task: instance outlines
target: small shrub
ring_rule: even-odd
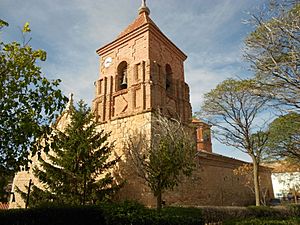
[[[46,208],[20,209],[9,210],[0,212],[0,221],[1,225],[54,225],[66,225],[70,224],[75,225],[80,225],[84,224],[86,225],[105,224],[105,219],[100,209],[96,207],[48,207]]]
[[[26,209],[18,209],[14,210],[0,211],[0,224],[3,225],[83,225],[154,225],[199,225],[204,224],[201,211],[200,209],[190,208],[179,208],[181,207],[173,208],[174,207],[166,208],[159,212],[154,209],[145,208],[144,206],[134,202],[125,202],[121,204],[104,204],[92,207],[91,206],[77,207],[65,206],[49,205],[41,207]]]
[[[202,211],[203,211],[203,215],[205,222],[209,223],[210,222],[216,222],[228,220],[236,218],[249,218],[250,214],[248,209],[244,207],[201,207]]]
[[[300,206],[295,205],[288,207],[276,207],[272,208],[266,207],[202,207],[195,208],[175,207],[170,207],[164,208],[159,212],[154,209],[149,209],[138,203],[134,202],[125,202],[120,204],[104,203],[98,206],[73,207],[67,206],[47,205],[43,207],[27,209],[20,209],[0,211],[0,224],[3,225],[63,225],[77,225],[81,224],[90,225],[176,225],[200,225],[205,223],[218,222],[222,221],[227,224],[300,224],[300,220],[292,219],[288,218],[292,216],[299,216],[300,212]]]
[[[250,209],[250,214],[254,216],[255,217],[270,217],[274,216],[275,213],[273,209],[269,207],[265,206],[251,206],[247,207],[248,209],[249,211]]]
[[[223,225],[298,225],[300,222],[300,220],[295,218],[293,218],[285,220],[278,219],[262,218],[253,218],[255,219],[239,220],[232,220],[224,222],[223,221]]]
[[[150,209],[146,208],[142,205],[132,202],[124,202],[123,204],[119,204],[103,206],[107,223],[107,224],[126,225],[180,225],[184,224],[191,225],[199,225],[203,224],[202,214],[200,209],[192,208],[170,207],[162,209],[163,210],[159,212],[154,209]]]
[[[164,224],[168,224],[166,223],[168,220],[172,220],[173,221],[172,224],[178,224],[178,225],[187,223],[188,224],[192,225],[193,224],[199,224],[204,223],[202,210],[198,208],[186,207],[166,207],[168,208],[163,208],[160,214],[161,218],[165,219],[166,220]]]
[[[202,217],[202,210],[198,208],[190,207],[167,207],[162,209],[162,213],[168,215],[175,215],[179,216],[199,218]]]
[[[129,201],[125,201],[125,202],[118,204],[105,204],[101,205],[101,207],[105,215],[106,223],[107,224],[123,225],[124,224],[144,224],[143,220],[145,220],[145,218],[144,218],[147,214],[149,210],[147,209],[142,205],[136,202]]]
[[[286,218],[290,216],[289,210],[288,210],[285,208],[273,208],[266,206],[248,206],[250,207],[247,207],[249,211],[250,209],[250,214],[252,217],[259,218],[263,217],[276,218],[282,218],[280,219]]]
[[[284,207],[280,207],[272,208],[264,206],[257,207],[255,206],[251,206],[249,207],[201,207],[201,208],[203,212],[203,218],[207,223],[212,222],[216,222],[229,220],[236,219],[261,218],[263,217],[278,218],[287,218],[291,216],[290,210]]]
[[[300,205],[298,204],[291,204],[293,205],[289,205],[288,208],[291,213],[293,216],[297,216],[300,217]]]

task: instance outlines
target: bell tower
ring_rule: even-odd
[[[189,100],[189,88],[184,79],[184,62],[187,57],[184,53],[171,42],[160,30],[150,18],[150,11],[146,4],[146,0],[143,0],[136,19],[112,42],[100,48],[96,51],[100,57],[100,78],[96,82],[96,96],[93,102],[93,107],[97,120],[101,123],[110,123],[113,121],[136,116],[142,114],[159,110],[168,117],[172,117],[187,123],[191,122],[191,108]]]

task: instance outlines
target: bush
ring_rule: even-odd
[[[278,219],[273,219],[267,218],[269,219],[260,218],[258,219],[250,219],[241,221],[233,220],[227,221],[222,224],[225,225],[298,225],[300,222],[300,220],[295,218],[291,219],[284,220]]]
[[[105,224],[105,219],[100,209],[96,207],[60,207],[56,208],[46,208],[22,209],[14,209],[0,212],[0,217],[1,225],[54,225],[65,225],[69,224],[76,225],[80,225],[84,224],[86,225]]]
[[[236,218],[248,218],[249,216],[249,210],[246,209],[248,208],[242,207],[201,207],[202,211],[203,211],[203,215],[205,222],[209,223],[210,222],[216,222],[223,221]]]
[[[77,207],[63,206],[59,207],[55,206],[50,206],[37,208],[0,211],[0,224],[3,225],[71,225],[138,225],[180,225],[184,224],[189,225],[199,225],[203,224],[201,210],[197,209],[175,208],[167,208],[159,212],[153,209],[149,209],[139,204],[130,202],[126,202],[122,204],[104,204],[100,206],[92,207]]]
[[[163,208],[159,213],[154,209],[147,208],[142,205],[135,202],[125,202],[121,204],[106,203],[98,206],[74,207],[66,206],[48,205],[37,208],[0,211],[0,225],[69,225],[91,225],[142,225],[200,225],[206,223],[225,221],[224,224],[300,224],[300,220],[292,219],[288,218],[300,215],[300,205],[295,205],[288,207],[276,207],[272,208],[268,207],[202,207],[195,208],[175,207]]]
[[[137,203],[131,202],[126,202],[122,204],[107,205],[103,207],[105,213],[107,224],[126,225],[124,224],[133,225],[180,225],[184,224],[191,225],[199,225],[203,224],[202,214],[200,209],[192,208],[171,207],[165,208],[160,212],[158,212],[154,209],[145,208],[144,206]]]
[[[146,224],[145,221],[149,220],[152,218],[147,218],[147,214],[149,214],[149,210],[139,203],[126,201],[127,202],[125,202],[121,204],[105,204],[101,206],[101,207],[104,212],[105,216],[106,224],[113,224],[117,225],[126,224]]]
[[[288,209],[284,208],[273,208],[266,206],[251,206],[247,209],[250,210],[250,214],[252,217],[259,218],[265,217],[274,218],[286,218],[290,216],[290,213]]]
[[[300,217],[300,205],[296,204],[291,204],[293,205],[289,205],[288,208],[291,213],[293,216],[297,216]]]
[[[216,222],[229,220],[236,219],[259,218],[265,217],[274,218],[287,218],[293,215],[290,210],[284,207],[274,207],[274,208],[263,206],[255,207],[257,206],[251,206],[249,207],[201,207],[201,208],[203,212],[203,218],[205,222]]]
[[[198,208],[186,207],[166,207],[168,208],[163,208],[160,214],[163,219],[164,219],[165,223],[159,223],[162,224],[170,224],[166,222],[169,220],[167,219],[171,219],[173,220],[172,224],[184,224],[187,222],[192,225],[193,224],[199,224],[204,223],[202,210]]]

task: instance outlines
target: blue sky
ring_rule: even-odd
[[[72,91],[75,95],[76,100],[84,99],[89,105],[94,97],[94,81],[98,79],[98,57],[95,52],[98,48],[111,41],[135,19],[141,0],[116,0],[110,1],[95,0],[0,0],[0,16],[11,25],[1,34],[4,41],[21,40],[20,29],[25,22],[29,22],[32,30],[31,35],[32,39],[31,44],[34,48],[40,48],[47,51],[48,60],[40,65],[48,78],[59,78],[63,81],[61,87],[66,95]],[[150,17],[160,28],[188,57],[185,63],[185,77],[191,91],[191,101],[194,113],[200,109],[204,93],[210,90],[223,80],[230,77],[243,77],[250,74],[249,67],[243,59],[243,41],[251,31],[252,27],[242,22],[249,18],[248,12],[256,12],[265,0],[147,0],[147,4],[151,11]],[[226,147],[214,141],[213,146],[215,152],[240,159],[249,160],[247,156],[234,149]]]

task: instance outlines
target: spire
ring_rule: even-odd
[[[69,100],[66,106],[66,111],[70,111],[73,106],[74,108],[73,103],[73,93],[70,93],[69,96]]]
[[[141,6],[138,11],[140,13],[138,14],[146,13],[148,16],[150,14],[150,10],[146,5],[146,0],[142,0],[142,2]]]

